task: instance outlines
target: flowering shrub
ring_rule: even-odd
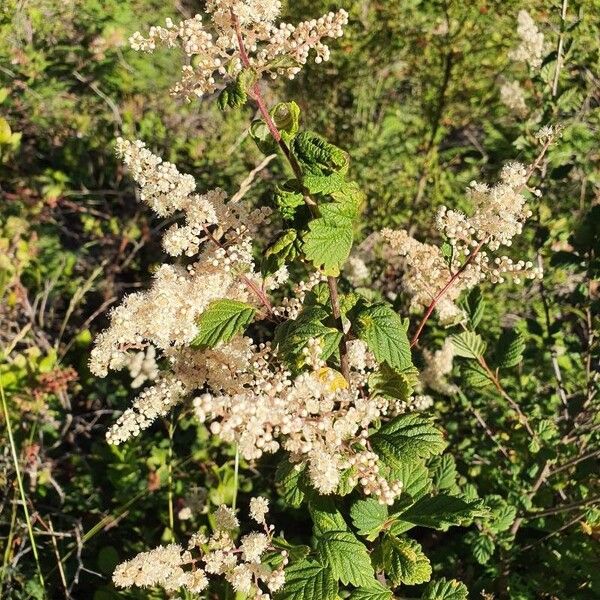
[[[97,104],[71,90],[70,69],[55,68],[49,96],[62,89],[77,123],[98,105],[115,121],[116,162],[108,143],[59,126],[55,137],[33,135],[32,122],[61,112],[43,105],[27,120],[24,109],[45,98],[31,47],[8,35],[11,90],[0,124],[0,166],[6,176],[9,219],[0,225],[2,318],[0,388],[7,441],[0,476],[15,482],[0,524],[8,530],[0,593],[20,597],[166,598],[383,599],[402,597],[432,599],[495,598],[588,598],[598,594],[593,565],[597,551],[597,288],[597,92],[591,66],[597,20],[563,1],[560,11],[480,0],[471,4],[343,2],[345,9],[297,24],[278,24],[283,9],[292,23],[330,7],[327,3],[213,0],[196,17],[180,4],[181,20],[167,17],[164,26],[126,25],[115,4],[116,31],[63,18],[79,49],[62,56],[54,28],[35,25],[37,45],[46,34],[58,64],[76,62],[73,75]],[[123,5],[142,21],[158,19],[170,9],[153,0]],[[64,17],[77,7],[103,12],[92,1],[74,0],[59,9]],[[132,188],[141,203],[126,201]]]
[[[555,136],[551,129],[540,132],[541,151],[530,167],[509,163],[494,188],[473,182],[467,194],[473,209],[470,216],[441,206],[436,224],[445,242],[442,248],[416,241],[404,231],[383,230],[382,237],[392,253],[407,257],[402,286],[426,311],[409,343],[409,324],[387,303],[355,290],[340,274],[350,255],[364,196],[351,178],[349,155],[316,133],[303,129],[300,108],[292,101],[267,108],[262,91],[262,76],[296,75],[314,48],[319,63],[330,55],[321,39],[339,37],[348,18],[344,10],[298,25],[274,25],[280,4],[215,1],[206,6],[211,20],[208,30],[200,17],[151,28],[148,38],[136,33],[129,39],[134,49],[152,52],[158,43],[182,47],[185,56],[199,58],[183,68],[183,78],[171,91],[188,99],[221,89],[218,102],[223,111],[254,102],[261,116],[251,125],[251,135],[265,155],[277,151],[295,176],[276,187],[273,207],[252,207],[216,188],[198,196],[194,179],[148,151],[142,142],[117,141],[117,151],[140,187],[140,198],[162,217],[184,216],[184,225],[172,224],[162,238],[167,254],[190,257],[186,263],[161,265],[149,290],[128,296],[112,314],[110,327],[99,336],[92,354],[91,370],[100,377],[129,364],[132,350],[160,350],[163,365],[153,386],[145,389],[107,434],[111,444],[127,441],[182,401],[192,400],[197,418],[248,462],[278,452],[278,483],[284,502],[295,508],[307,502],[315,526],[316,549],[299,552],[288,568],[272,573],[260,558],[271,542],[264,534],[249,534],[241,540],[242,564],[222,553],[235,551],[228,533],[223,541],[218,532],[239,527],[231,511],[228,528],[217,520],[215,539],[192,542],[191,547],[208,543],[205,571],[224,575],[236,591],[261,599],[282,587],[280,598],[336,598],[340,585],[359,597],[390,597],[395,586],[425,583],[431,578],[431,566],[419,543],[404,534],[416,524],[442,529],[487,517],[489,509],[477,498],[457,487],[451,492],[430,490],[430,460],[447,447],[441,431],[418,409],[428,405],[414,395],[420,379],[410,356],[435,308],[444,324],[466,323],[467,314],[455,304],[460,294],[487,279],[500,284],[509,272],[515,281],[543,276],[532,262],[491,255],[502,246],[510,246],[532,213],[524,194],[541,195],[528,185]],[[114,581],[121,586],[157,584],[172,591],[182,586],[196,593],[209,585],[204,573],[178,545],[146,552],[117,568]],[[467,330],[433,356],[421,379],[434,389],[449,391],[442,378],[451,370],[452,355],[477,358],[490,377],[480,337]],[[522,43],[514,57],[538,66],[541,40],[528,20],[520,16]],[[256,260],[258,232],[268,224],[281,230]],[[506,346],[499,362],[513,364],[517,340]],[[271,334],[257,342],[248,334],[259,324]],[[465,596],[457,582],[452,593]]]

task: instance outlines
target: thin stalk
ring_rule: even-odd
[[[239,486],[239,446],[240,445],[236,444],[234,464],[234,490],[232,504],[232,508],[234,512],[237,504],[237,498]]]
[[[11,510],[11,514],[10,527],[3,558],[3,566],[0,581],[0,598],[3,589],[5,576],[8,566],[10,560],[14,537],[14,533],[16,522],[17,505],[16,498],[13,498]]]
[[[497,375],[489,366],[483,356],[479,356],[478,362],[494,385],[499,393],[517,413],[519,417],[519,421],[524,425],[529,435],[534,438],[535,434],[529,423],[527,416],[524,414],[519,405],[506,391],[503,387]]]
[[[12,431],[11,423],[5,396],[2,379],[2,375],[0,373],[0,395],[2,403],[2,408],[7,430],[9,441],[20,497],[23,507],[28,534],[32,548],[32,552],[35,560],[39,581],[46,596],[45,583],[40,564],[38,552],[27,504],[27,500],[23,484],[19,463],[18,455],[15,442]]]
[[[487,240],[482,240],[469,256],[463,265],[456,271],[445,285],[432,300],[419,324],[415,333],[411,341],[411,348],[417,344],[420,336],[424,327],[434,310],[437,304],[446,293],[450,289],[460,276],[464,272],[481,250]]]
[[[552,97],[557,96],[559,78],[563,60],[564,31],[565,29],[566,16],[568,5],[568,0],[563,0],[561,10],[561,28],[557,48],[557,57],[555,69],[552,86]]]
[[[169,526],[171,534],[171,540],[174,540],[174,514],[173,473],[173,437],[175,428],[172,416],[169,425],[169,440],[168,463],[168,506]]]
[[[300,166],[282,137],[270,114],[265,102],[258,81],[250,90],[249,94],[256,104],[260,113],[268,128],[271,135],[282,151],[297,178],[302,178],[302,171]],[[349,381],[350,375],[346,337],[344,333],[337,284],[337,278],[331,276],[327,278],[333,317],[336,321],[336,325],[341,333],[339,348],[340,354],[340,370],[345,379]],[[232,13],[231,17],[234,24],[242,64],[247,68],[252,68],[244,43],[243,38],[237,17]],[[314,217],[317,213],[317,204],[309,194],[305,194],[304,199]]]

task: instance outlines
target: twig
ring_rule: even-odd
[[[557,96],[559,78],[563,60],[562,54],[564,41],[564,35],[566,16],[568,5],[568,0],[563,0],[561,10],[561,31],[559,37],[557,49],[557,56],[555,69],[552,86],[552,97]]]
[[[260,113],[268,128],[271,135],[282,151],[297,178],[301,179],[302,173],[300,166],[283,139],[267,108],[257,81],[250,91],[249,95],[256,103]],[[349,382],[350,376],[346,338],[344,331],[337,286],[337,279],[330,275],[327,279],[333,316],[336,321],[336,325],[341,334],[339,346],[340,356],[340,370],[345,379]],[[234,25],[239,48],[241,61],[248,69],[251,65],[245,46],[237,17],[232,12],[232,18]],[[317,204],[309,194],[304,194],[304,200],[314,216],[317,211]]]
[[[530,491],[526,496],[527,500],[531,501],[539,489],[548,477],[550,470],[550,461],[546,461]],[[512,536],[515,536],[521,526],[524,519],[523,517],[516,518],[511,527],[510,532]]]
[[[12,431],[11,422],[3,386],[2,377],[0,373],[0,394],[4,418],[8,435],[10,448],[13,461],[20,496],[22,504],[28,533],[36,565],[38,576],[42,588],[45,592],[45,583],[40,564],[38,552],[27,504],[27,500],[23,484],[15,442]]]
[[[410,347],[413,348],[417,343],[424,327],[434,310],[439,301],[452,286],[471,263],[481,250],[487,240],[482,240],[469,256],[463,265],[454,273],[450,279],[432,300],[419,324],[415,333],[411,341]]]

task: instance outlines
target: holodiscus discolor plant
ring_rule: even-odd
[[[454,357],[474,358],[484,375],[496,376],[483,358],[482,339],[470,329],[472,314],[461,300],[474,297],[481,282],[525,284],[544,275],[532,252],[511,255],[510,247],[527,226],[541,192],[530,184],[558,132],[547,128],[540,132],[538,157],[529,165],[508,162],[494,185],[473,182],[465,192],[468,213],[444,206],[430,216],[439,238],[431,243],[414,238],[405,228],[385,229],[370,238],[370,254],[402,269],[394,289],[411,297],[411,317],[399,314],[392,303],[369,287],[369,267],[353,248],[365,197],[352,177],[351,154],[304,126],[307,119],[293,100],[268,106],[263,93],[266,82],[279,76],[294,78],[308,61],[326,62],[330,53],[325,41],[341,37],[349,16],[343,9],[296,25],[276,23],[281,3],[270,0],[213,0],[206,3],[207,20],[197,16],[130,36],[133,49],[152,54],[159,45],[180,50],[185,64],[172,92],[189,100],[213,94],[223,112],[251,104],[259,113],[248,129],[258,148],[268,156],[276,154],[289,177],[274,184],[268,206],[255,206],[223,189],[199,190],[195,178],[150,151],[142,141],[117,139],[116,152],[139,187],[139,197],[160,217],[170,220],[162,238],[163,249],[173,260],[158,267],[148,290],[130,294],[112,311],[110,326],[97,337],[90,364],[93,374],[104,378],[110,370],[129,369],[136,387],[149,383],[106,435],[110,444],[124,444],[180,404],[188,404],[213,437],[233,445],[239,458],[259,470],[267,454],[279,463],[275,477],[281,502],[290,510],[306,505],[313,521],[313,546],[298,545],[285,538],[285,523],[266,525],[267,500],[258,496],[250,501],[251,516],[264,530],[240,535],[240,525],[233,508],[219,507],[211,534],[196,533],[187,548],[172,543],[141,554],[118,566],[113,579],[118,587],[161,587],[168,592],[208,593],[211,577],[220,576],[242,597],[300,600],[389,599],[399,587],[428,583],[433,570],[422,546],[407,533],[416,525],[442,530],[489,518],[491,508],[469,487],[432,485],[434,472],[453,459],[442,455],[447,445],[444,433],[424,411],[433,403],[426,390],[455,395],[457,388],[449,379]],[[519,44],[510,57],[539,69],[545,40],[527,13],[519,13]],[[466,588],[456,580],[436,579],[423,590],[423,599],[466,599]],[[461,329],[437,347],[422,347],[422,335],[434,314],[441,324]],[[516,112],[527,111],[518,83],[504,83],[501,92],[503,101]],[[506,356],[518,353],[517,341],[505,345]]]

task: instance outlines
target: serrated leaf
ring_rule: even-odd
[[[459,497],[445,494],[439,494],[432,497],[423,497],[398,516],[401,520],[415,525],[437,529],[445,530],[452,526],[456,526],[472,520],[473,518],[488,515],[481,500],[476,500],[468,502]]]
[[[408,367],[401,371],[396,370],[390,367],[387,363],[382,363],[378,370],[374,372],[369,376],[368,383],[371,395],[375,397],[381,395],[403,401],[407,401],[413,393],[416,386],[419,380],[419,373],[417,369],[413,367]]]
[[[450,337],[454,346],[456,356],[475,359],[483,356],[486,346],[480,335],[469,331],[467,331],[460,334],[456,334]]]
[[[485,301],[482,293],[480,287],[475,287],[468,294],[464,302],[464,307],[466,311],[473,329],[477,327],[483,317],[485,310]]]
[[[309,509],[313,522],[314,529],[316,535],[323,535],[329,531],[349,531],[348,526],[340,511],[336,508],[335,503],[331,498],[322,496],[313,496],[309,502]]]
[[[303,250],[307,260],[311,261],[317,269],[321,269],[326,275],[338,276],[341,268],[348,258],[353,242],[354,235],[352,219],[344,213],[342,208],[334,203],[328,203],[320,207],[321,216],[310,221],[308,225],[308,230],[303,237]]]
[[[430,418],[415,414],[405,414],[397,417],[385,425],[370,437],[373,448],[384,462],[390,463],[392,467],[398,466],[441,453],[447,445],[440,430],[433,425]]]
[[[464,584],[454,579],[450,580],[443,578],[430,582],[425,589],[421,598],[421,600],[467,600],[468,596],[468,590]]]
[[[492,556],[495,550],[495,543],[488,535],[478,535],[472,545],[472,549],[475,559],[481,564],[486,564]]]
[[[369,305],[363,301],[353,309],[351,318],[353,327],[358,337],[364,341],[373,353],[380,364],[385,362],[391,367],[399,371],[412,367],[410,346],[405,328],[400,317],[389,304],[382,302]]]
[[[469,362],[461,366],[461,373],[462,377],[469,386],[475,389],[481,389],[487,387],[493,383],[486,372],[479,364],[472,361]]]
[[[318,562],[310,560],[304,560],[300,562],[292,565],[285,570],[285,584],[281,592],[278,592],[275,597],[279,600],[335,600],[337,596],[338,586],[330,568]]]
[[[327,175],[333,172],[346,172],[348,167],[348,154],[334,145],[329,143],[325,138],[313,132],[308,131],[304,131],[296,135],[292,142],[291,148],[292,152],[301,165],[305,174]]]
[[[310,194],[319,194],[328,195],[340,190],[344,186],[345,180],[345,176],[341,173],[333,172],[333,173],[326,175],[308,173],[302,177],[302,182],[303,184]]]
[[[517,511],[516,507],[509,504],[501,497],[496,495],[485,497],[485,504],[490,508],[491,513],[488,519],[488,528],[494,533],[500,533],[508,530],[515,520]]]
[[[299,208],[305,206],[304,195],[300,189],[298,180],[289,180],[284,185],[276,187],[274,196],[274,200],[283,218],[290,221],[296,217]]]
[[[392,592],[377,581],[368,587],[362,587],[355,590],[350,594],[349,600],[392,600],[393,596]]]
[[[458,474],[456,468],[456,464],[453,456],[449,454],[445,454],[433,460],[430,466],[432,472],[433,482],[433,486],[436,490],[441,491],[443,490],[454,495],[458,494],[459,490],[457,483],[457,478]]]
[[[374,571],[366,547],[350,531],[328,531],[318,540],[317,549],[322,561],[330,566],[333,576],[344,585],[367,586],[374,582]]]
[[[289,320],[280,325],[276,331],[274,340],[282,357],[294,369],[299,369],[304,365],[305,357],[302,351],[311,339],[319,339],[322,344],[321,359],[326,360],[337,350],[341,337],[341,332],[334,328],[325,326],[321,321],[327,318],[329,314],[326,309],[320,306],[310,306],[305,308],[295,320]]]
[[[429,475],[429,470],[422,461],[412,461],[396,465],[392,468],[385,469],[386,473],[386,478],[390,481],[398,481],[402,482],[402,494],[410,496],[412,501],[416,501],[422,497],[430,491],[432,486],[432,481]]]
[[[497,368],[509,368],[515,366],[521,362],[523,358],[523,353],[525,349],[525,340],[523,334],[517,330],[504,330],[501,335],[496,346],[493,363]]]
[[[384,539],[383,546],[384,560],[387,572],[390,578],[395,585],[403,584],[412,585],[423,583],[429,580],[431,576],[432,570],[429,560],[424,553],[419,543],[414,540],[407,538],[398,538],[389,536]]]
[[[235,300],[221,299],[212,302],[197,320],[198,333],[190,345],[195,348],[215,347],[218,343],[227,343],[237,334],[244,330],[253,320],[257,310],[249,304]]]
[[[285,458],[278,466],[275,479],[277,489],[280,496],[287,505],[293,508],[299,508],[304,500],[306,487],[304,479],[306,467],[304,465],[300,468]]]
[[[350,515],[353,525],[357,529],[359,534],[370,541],[376,539],[388,520],[388,509],[386,505],[383,505],[374,498],[365,498],[354,502],[350,509]]]

